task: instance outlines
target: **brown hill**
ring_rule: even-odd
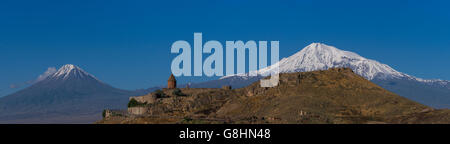
[[[277,87],[265,88],[260,87],[258,82],[244,88],[232,90],[220,89],[181,89],[181,94],[179,90],[167,89],[144,96],[133,98],[138,100],[140,105],[136,106],[144,109],[143,113],[135,114],[125,113],[109,116],[97,123],[338,123],[420,123],[413,117],[420,116],[429,123],[450,123],[448,113],[442,112],[438,113],[425,106],[394,94],[353,73],[351,69],[341,68],[335,68],[324,71],[280,74],[280,83]],[[429,119],[423,112],[432,110],[434,115]]]
[[[389,120],[387,120],[391,123],[402,124],[450,124],[450,110],[448,109],[435,110],[433,109],[427,109],[420,112],[407,115],[400,116],[392,118]]]

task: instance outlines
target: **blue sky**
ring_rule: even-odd
[[[312,42],[320,42],[357,53],[364,57],[376,60],[389,65],[399,71],[422,78],[437,78],[450,80],[450,10],[448,1],[413,1],[409,0],[389,1],[378,0],[374,1],[334,1],[316,0],[294,1],[264,1],[229,0],[181,1],[167,0],[158,2],[148,1],[75,0],[71,1],[45,0],[40,1],[14,0],[1,0],[0,5],[0,97],[15,91],[21,88],[10,89],[11,84],[22,84],[35,79],[49,67],[59,67],[65,64],[76,64],[101,80],[118,88],[129,89],[145,88],[165,84],[170,73],[170,63],[176,55],[170,53],[170,45],[177,40],[186,40],[192,43],[193,32],[202,32],[204,41],[217,40],[223,43],[227,40],[279,40],[281,58],[293,54]],[[214,78],[179,78],[181,83],[212,79]]]

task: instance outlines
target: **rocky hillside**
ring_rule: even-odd
[[[145,108],[145,114],[127,114],[113,115],[102,120],[97,123],[301,123],[331,123],[335,124],[356,123],[422,123],[418,120],[426,119],[428,123],[450,123],[447,110],[436,110],[397,95],[382,88],[354,73],[351,69],[343,68],[333,68],[328,70],[320,71],[280,74],[280,84],[275,88],[261,88],[258,81],[244,88],[231,90],[219,89],[181,89],[182,96],[178,96],[173,91],[168,89],[147,95],[154,98],[150,103],[143,102],[139,106]],[[421,119],[415,119],[418,115]]]

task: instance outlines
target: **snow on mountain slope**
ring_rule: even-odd
[[[71,78],[80,79],[87,78],[91,78],[101,82],[100,80],[99,80],[94,76],[88,73],[79,67],[71,64],[67,64],[63,66],[57,71],[51,75],[48,76],[48,79],[59,80],[67,80]]]
[[[397,78],[401,78],[410,79],[422,82],[432,83],[437,82],[443,84],[448,84],[450,81],[436,80],[426,80],[418,78],[399,72],[387,65],[373,60],[362,57],[355,53],[341,50],[335,47],[319,43],[312,43],[295,54],[287,58],[284,58],[274,65],[275,66],[279,65],[279,72],[282,73],[299,72],[303,72],[319,70],[325,70],[329,68],[342,67],[347,67],[352,69],[356,73],[369,80],[378,79]],[[274,71],[274,67],[270,66],[250,73],[257,73],[264,76],[269,74]],[[239,74],[222,77],[221,79],[228,78],[236,76],[243,77],[248,77],[249,73],[246,74]]]

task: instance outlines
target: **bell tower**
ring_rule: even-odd
[[[176,88],[176,80],[173,74],[171,74],[168,80],[168,84],[167,88],[169,89],[173,89]]]

